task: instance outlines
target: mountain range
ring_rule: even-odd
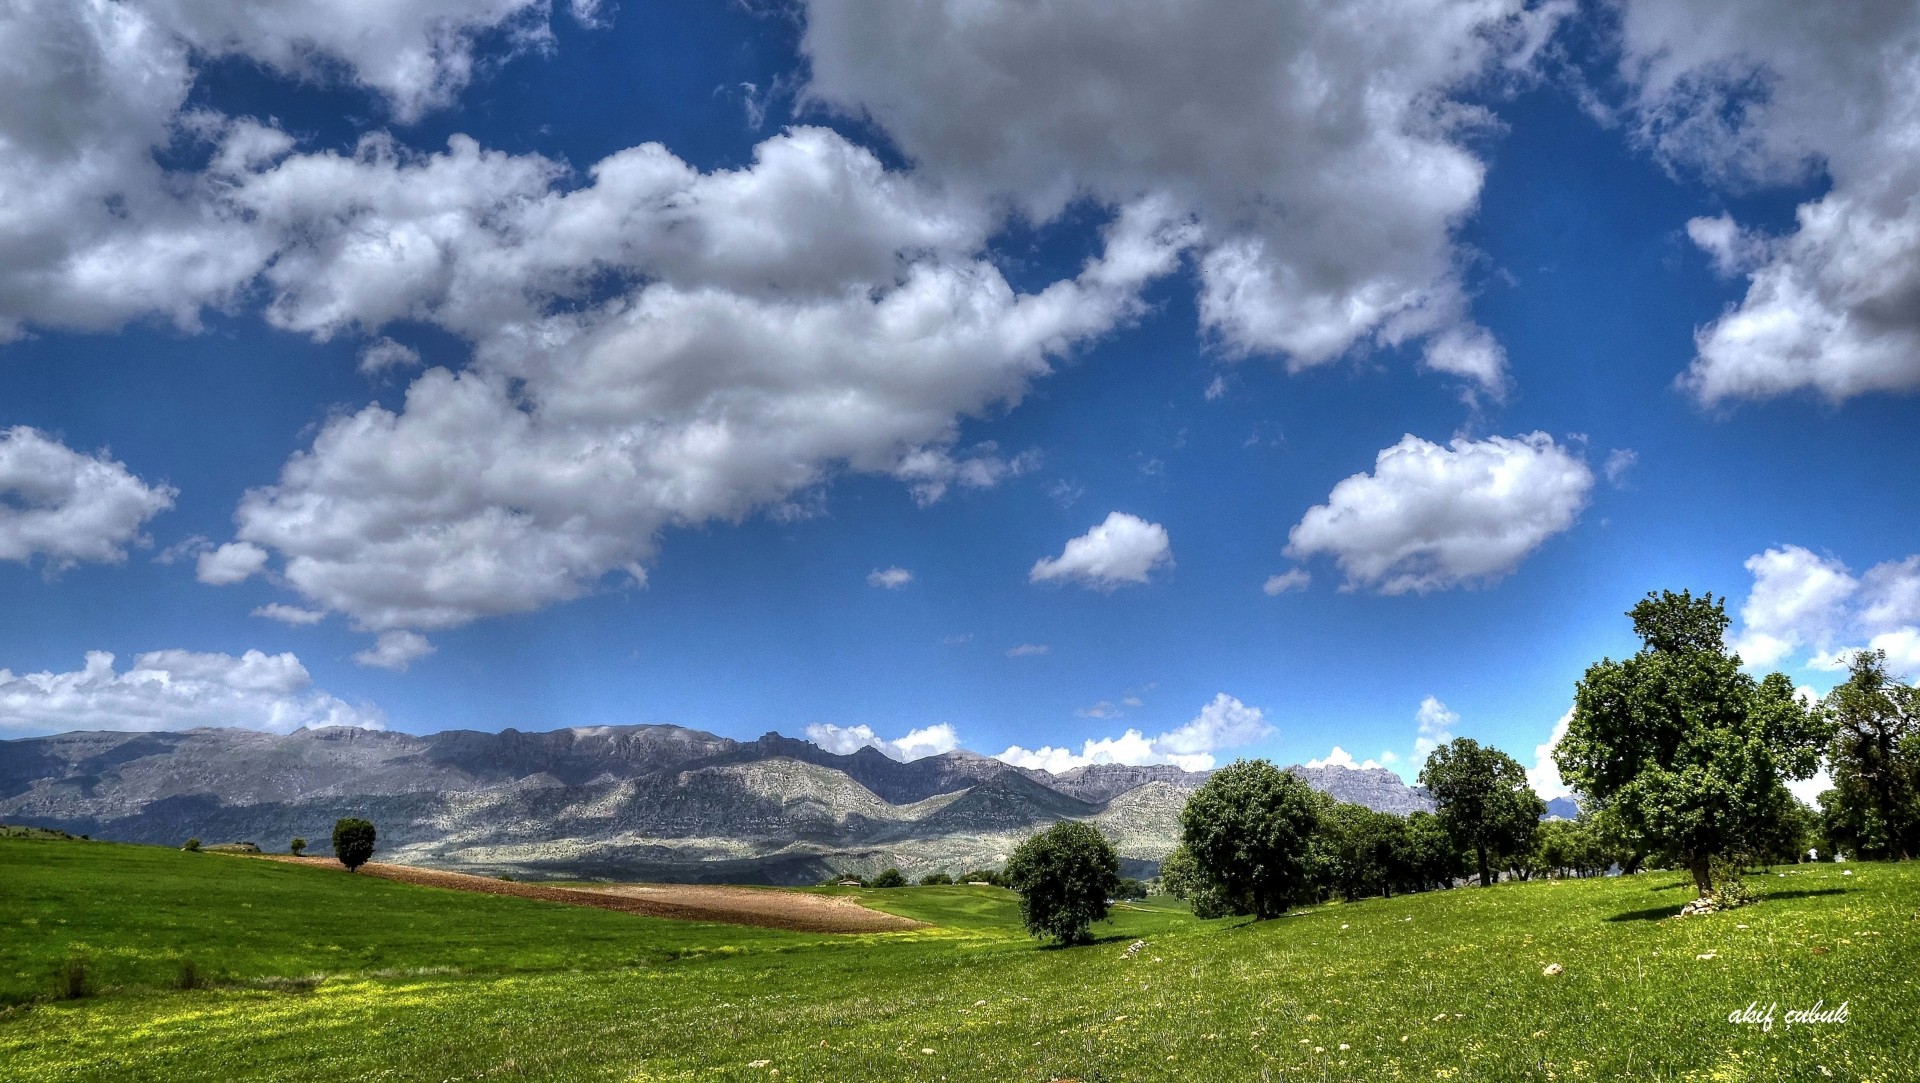
[[[1208,774],[1166,765],[1095,764],[1055,774],[959,750],[903,762],[866,747],[844,756],[773,732],[749,743],[664,724],[526,731],[449,731],[427,735],[333,727],[278,734],[209,727],[176,733],[78,732],[0,742],[0,821],[144,843],[252,841],[277,850],[299,835],[323,852],[335,818],[359,815],[377,824],[382,860],[524,876],[792,884],[895,866],[911,875],[999,866],[1021,839],[1053,822],[1069,818],[1095,824],[1115,842],[1130,875],[1148,875],[1177,841],[1179,810]],[[1424,790],[1410,787],[1389,771],[1332,766],[1288,769],[1333,797],[1400,814],[1433,807]]]

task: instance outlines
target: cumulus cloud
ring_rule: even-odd
[[[1180,727],[1150,739],[1131,727],[1118,736],[1086,739],[1077,753],[1068,747],[1042,746],[1036,750],[1014,745],[995,757],[1021,767],[1057,772],[1094,764],[1116,763],[1129,765],[1174,764],[1191,771],[1209,770],[1215,765],[1215,751],[1245,746],[1274,733],[1260,708],[1249,707],[1227,693],[1218,693],[1195,718]]]
[[[844,755],[852,753],[863,747],[872,747],[895,760],[910,761],[951,751],[958,747],[957,733],[949,723],[914,729],[898,739],[883,739],[866,724],[844,727],[816,722],[804,728],[807,739],[828,752]]]
[[[1454,736],[1453,727],[1458,724],[1460,716],[1435,697],[1430,695],[1423,698],[1416,712],[1417,734],[1414,743],[1415,758],[1423,764],[1427,756],[1434,750],[1452,740]]]
[[[985,219],[829,131],[803,127],[763,142],[751,166],[702,174],[654,144],[618,153],[594,166],[590,185],[562,191],[554,164],[494,154],[457,139],[445,154],[415,157],[373,138],[355,156],[319,155],[284,162],[247,189],[262,216],[281,215],[305,241],[274,264],[273,320],[320,336],[404,317],[433,321],[475,342],[475,362],[460,374],[433,367],[414,380],[398,412],[377,404],[331,421],[271,486],[248,493],[237,512],[240,538],[278,553],[286,581],[315,607],[345,613],[370,630],[442,628],[581,596],[611,572],[641,582],[662,530],[777,510],[844,470],[937,480],[923,465],[945,453],[958,484],[986,484],[1017,469],[1017,462],[971,470],[991,453],[949,454],[960,419],[1014,403],[1060,357],[1139,312],[1139,289],[1177,265],[1181,225],[1145,201],[1122,213],[1079,276],[1021,295],[983,257]],[[583,300],[612,274],[635,285],[598,305]]]
[[[141,529],[149,519],[172,506],[177,490],[165,484],[147,485],[104,451],[91,455],[78,453],[31,427],[17,426],[0,433],[0,559],[25,563],[41,557],[50,571],[59,571],[80,563],[122,563],[130,546],[150,544]]]
[[[878,588],[892,590],[902,587],[912,582],[914,577],[912,573],[906,569],[895,566],[884,569],[876,569],[869,573],[866,580],[869,585]]]
[[[177,731],[203,726],[237,727],[284,733],[300,728],[338,725],[382,729],[385,717],[375,707],[351,705],[312,686],[312,677],[293,653],[270,655],[251,649],[238,658],[227,654],[164,650],[138,655],[129,669],[116,671],[114,654],[100,651],[88,652],[83,670],[18,674],[0,668],[0,729],[27,732],[53,732],[74,730]]]
[[[1352,769],[1377,769],[1383,765],[1370,757],[1363,762],[1356,762],[1350,753],[1336,744],[1325,758],[1307,760],[1303,766],[1315,769],[1334,766]]]
[[[1772,666],[1799,654],[1810,668],[1844,670],[1853,652],[1862,648],[1886,651],[1890,667],[1899,674],[1920,674],[1920,555],[1874,565],[1857,578],[1843,562],[1794,545],[1782,545],[1752,556],[1743,565],[1753,575],[1754,583],[1740,609],[1740,626],[1730,645],[1749,667]]]
[[[1367,589],[1391,595],[1489,583],[1506,576],[1551,536],[1569,529],[1584,506],[1595,479],[1583,460],[1539,432],[1516,438],[1492,437],[1480,442],[1456,437],[1446,448],[1410,435],[1378,454],[1373,474],[1356,474],[1335,485],[1326,504],[1312,507],[1290,531],[1286,555],[1300,561],[1321,553],[1332,555],[1345,577],[1344,590]]]
[[[232,307],[285,241],[282,222],[256,213],[239,195],[264,166],[291,150],[293,139],[268,125],[232,119],[187,102],[202,64],[217,57],[240,57],[303,79],[356,84],[379,94],[403,121],[448,101],[473,73],[473,41],[484,32],[506,29],[494,39],[529,44],[543,35],[548,5],[541,0],[407,0],[369,5],[356,0],[276,0],[238,5],[172,0],[23,0],[0,8],[0,134],[0,190],[9,194],[0,211],[0,343],[28,332],[29,325],[101,331],[150,314],[195,330],[206,306]],[[163,159],[203,166],[166,166]]]
[[[1071,581],[1105,592],[1127,584],[1146,584],[1153,570],[1173,563],[1168,533],[1163,526],[1117,511],[1083,535],[1068,540],[1060,557],[1039,559],[1030,570],[1030,582]]]
[[[226,544],[199,554],[197,561],[196,578],[203,583],[211,585],[229,585],[241,582],[264,570],[269,554],[263,549],[250,543],[239,542]]]
[[[1527,769],[1528,783],[1542,799],[1550,801],[1557,798],[1571,796],[1571,789],[1564,783],[1552,754],[1569,730],[1573,712],[1570,708],[1555,724],[1546,742],[1536,746],[1534,752],[1534,765]]]
[[[1463,138],[1490,123],[1487,115],[1450,97],[1493,73],[1524,69],[1543,35],[1572,5],[1554,2],[1528,10],[1522,0],[1378,0],[1355,8],[1306,3],[1151,3],[1120,7],[1091,0],[1034,5],[939,2],[875,7],[846,0],[809,0],[802,48],[810,61],[809,97],[874,119],[919,167],[959,189],[1013,199],[1033,219],[1047,221],[1079,197],[1114,205],[1153,192],[1196,220],[1201,322],[1231,354],[1278,353],[1295,369],[1326,363],[1362,341],[1395,344],[1426,336],[1425,364],[1496,392],[1504,380],[1505,359],[1490,337],[1467,320],[1452,232],[1475,209],[1486,169]]]
[[[1681,381],[1702,403],[1761,398],[1808,390],[1835,402],[1866,393],[1920,389],[1920,164],[1912,153],[1920,132],[1920,7],[1897,3],[1850,5],[1838,13],[1785,0],[1634,0],[1622,6],[1622,73],[1633,87],[1629,107],[1642,139],[1666,160],[1732,190],[1804,182],[1823,173],[1830,182],[1822,196],[1798,206],[1793,229],[1778,236],[1723,216],[1690,221],[1687,232],[1724,273],[1746,275],[1745,299],[1696,334],[1697,355]]]
[[[415,632],[402,630],[391,630],[380,633],[372,647],[354,654],[353,658],[360,665],[386,669],[396,672],[405,672],[413,662],[433,654],[437,649],[423,636]]]
[[[1283,593],[1305,589],[1311,583],[1311,575],[1303,569],[1296,568],[1269,577],[1264,583],[1262,588],[1264,593],[1270,596],[1276,596]]]

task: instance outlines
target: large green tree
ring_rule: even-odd
[[[1553,753],[1562,775],[1592,809],[1612,815],[1640,849],[1666,851],[1687,865],[1702,896],[1711,890],[1710,858],[1752,851],[1784,809],[1778,798],[1783,779],[1805,779],[1815,771],[1826,732],[1818,715],[1799,702],[1790,681],[1778,672],[1756,681],[1725,646],[1726,618],[1723,599],[1663,591],[1648,595],[1628,612],[1643,648],[1626,660],[1604,659],[1590,667],[1577,685],[1570,728]]]
[[[1232,909],[1263,920],[1285,912],[1291,904],[1311,898],[1314,891],[1311,850],[1327,800],[1301,780],[1264,760],[1239,761],[1216,772],[1194,793],[1181,813],[1182,841],[1191,853],[1202,874]]]
[[[1849,678],[1826,695],[1822,706],[1835,731],[1828,752],[1836,792],[1826,830],[1840,844],[1864,856],[1906,859],[1920,852],[1920,689],[1891,679],[1883,650],[1861,650],[1852,655]]]
[[[335,824],[332,835],[333,846],[337,859],[351,872],[367,862],[374,852],[376,843],[376,831],[373,823],[361,818],[340,818]]]
[[[1095,828],[1079,821],[1062,821],[1023,842],[1012,855],[1005,870],[1006,885],[1019,894],[1024,925],[1036,936],[1050,937],[1064,946],[1087,940],[1090,924],[1107,919],[1110,899],[1119,888],[1119,858],[1111,843]]]
[[[1528,784],[1525,768],[1508,754],[1468,738],[1458,738],[1432,751],[1418,779],[1435,800],[1440,821],[1461,849],[1473,852],[1482,886],[1492,885],[1495,860],[1531,851],[1535,831],[1546,806]]]

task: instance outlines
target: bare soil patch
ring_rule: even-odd
[[[526,898],[673,919],[737,924],[807,932],[860,933],[900,931],[923,927],[924,923],[869,909],[852,899],[773,889],[704,885],[648,884],[581,885],[562,887],[502,880],[470,874],[375,862],[361,866],[360,874],[431,887]],[[267,855],[270,859],[345,871],[332,858]]]

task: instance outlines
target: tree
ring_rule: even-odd
[[[1409,892],[1451,887],[1455,879],[1464,874],[1465,868],[1462,850],[1455,843],[1438,816],[1424,811],[1414,811],[1407,817],[1393,862],[1397,884],[1400,890]]]
[[[1711,858],[1750,848],[1782,810],[1775,795],[1783,779],[1805,779],[1817,768],[1819,750],[1827,735],[1818,716],[1796,700],[1791,682],[1778,672],[1757,681],[1741,671],[1740,659],[1726,650],[1724,600],[1663,591],[1649,594],[1628,613],[1644,646],[1626,661],[1603,660],[1590,667],[1576,687],[1574,712],[1567,733],[1553,754],[1563,776],[1594,810],[1611,814],[1638,851],[1668,850],[1690,870],[1702,897],[1712,892]]]
[[[1333,802],[1322,817],[1322,832],[1325,837],[1322,873],[1326,887],[1350,901],[1374,895],[1392,895],[1397,860],[1404,849],[1405,821],[1394,815],[1375,811],[1359,804]]]
[[[966,872],[955,878],[957,882],[970,884],[977,883],[983,883],[995,886],[1004,886],[1004,876],[1001,871],[989,869],[979,869]]]
[[[1093,826],[1077,821],[1061,821],[1025,841],[1017,848],[1006,866],[1007,885],[1021,895],[1021,912],[1026,927],[1034,936],[1051,938],[1063,946],[1086,941],[1090,924],[1108,918],[1108,901],[1119,887],[1119,858],[1111,843]]]
[[[198,852],[201,848],[201,840],[197,837],[190,837],[184,844],[182,849],[187,852]]]
[[[897,868],[889,867],[876,876],[871,882],[871,887],[878,888],[894,888],[906,886],[907,881],[903,873]]]
[[[1239,761],[1216,772],[1194,793],[1181,813],[1182,840],[1192,854],[1201,874],[1235,912],[1251,913],[1260,921],[1284,912],[1293,903],[1311,898],[1314,889],[1310,850],[1320,825],[1325,799],[1300,779],[1264,760]]]
[[[1113,897],[1122,900],[1144,900],[1148,895],[1147,884],[1135,878],[1123,878],[1118,881]]]
[[[1491,886],[1494,860],[1529,853],[1545,804],[1529,786],[1524,766],[1505,753],[1467,738],[1458,738],[1432,751],[1418,779],[1433,796],[1441,822],[1459,847],[1474,853],[1481,885]]]
[[[926,875],[920,878],[919,883],[923,886],[930,886],[949,885],[953,884],[953,877],[944,870]]]
[[[296,837],[291,840],[289,848],[290,853],[295,856],[301,856],[308,844],[306,839],[302,837]]]
[[[375,826],[363,818],[340,818],[335,824],[332,835],[333,848],[338,860],[352,872],[367,862],[374,852],[376,840]]]
[[[1889,677],[1884,650],[1861,650],[1852,655],[1849,678],[1829,692],[1821,706],[1835,730],[1828,751],[1836,793],[1827,832],[1840,844],[1862,856],[1906,859],[1920,852],[1920,688],[1899,684]]]

